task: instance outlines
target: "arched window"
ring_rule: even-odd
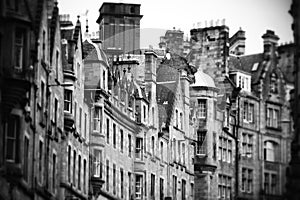
[[[264,144],[264,160],[266,161],[275,162],[276,159],[275,158],[276,150],[275,152],[277,144],[275,142],[269,141],[265,141]]]

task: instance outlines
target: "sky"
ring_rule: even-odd
[[[165,34],[165,31],[175,28],[184,31],[185,36],[188,37],[189,33],[192,28],[197,28],[200,22],[203,28],[206,20],[208,25],[212,19],[215,25],[215,21],[225,19],[225,23],[229,28],[229,37],[241,28],[246,32],[246,54],[251,54],[263,52],[263,42],[261,36],[265,33],[267,29],[272,30],[280,37],[279,44],[293,41],[293,34],[291,29],[292,17],[288,12],[291,4],[291,0],[179,0],[109,0],[105,1],[101,0],[58,0],[58,5],[60,10],[60,14],[70,14],[72,20],[75,24],[78,15],[81,15],[82,28],[86,26],[85,15],[87,12],[88,23],[90,32],[99,30],[98,24],[96,22],[99,15],[99,9],[103,2],[117,2],[141,4],[141,13],[143,17],[141,20],[141,47],[147,47],[151,45],[158,48],[159,37]]]

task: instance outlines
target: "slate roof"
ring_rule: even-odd
[[[241,70],[247,72],[251,74],[251,80],[252,84],[254,84],[258,82],[259,78],[260,75],[263,70],[263,54],[261,53],[257,54],[241,56],[230,56],[229,58],[229,62],[228,62],[230,70]],[[257,68],[256,70],[252,70],[255,64]]]

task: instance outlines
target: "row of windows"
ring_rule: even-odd
[[[271,194],[276,195],[277,193],[278,182],[277,180],[278,178],[276,173],[266,172],[264,174],[264,190],[265,194]]]
[[[175,124],[174,126],[179,129],[182,130],[183,130],[183,123],[184,125],[183,117],[183,113],[178,111],[176,108],[175,113]]]
[[[21,141],[20,137],[20,117],[16,115],[10,115],[8,123],[4,123],[3,130],[5,134],[5,150],[4,148],[5,158],[6,162],[16,163],[20,163],[22,158],[23,163],[22,168],[24,180],[28,182],[29,174],[29,167],[30,159],[29,161],[30,147],[30,138],[26,133]],[[39,183],[42,184],[47,181],[47,184],[52,191],[55,192],[56,184],[57,162],[57,157],[55,152],[53,152],[52,157],[48,164],[48,175],[49,173],[48,179],[44,181],[44,161],[45,157],[44,153],[44,143],[41,139],[39,142],[37,163],[38,167],[37,176]],[[23,146],[22,152],[19,150]],[[20,144],[22,140],[23,144]]]
[[[220,161],[231,163],[232,161],[232,142],[231,140],[224,137],[219,137],[219,152],[218,157]]]
[[[244,192],[248,193],[252,193],[253,191],[253,170],[251,169],[246,168],[242,168],[242,175],[241,190]]]
[[[87,185],[86,179],[87,169],[87,163],[86,159],[82,159],[82,158],[80,154],[77,155],[77,151],[74,149],[72,152],[72,149],[70,145],[68,147],[68,161],[67,159],[68,165],[67,178],[69,183],[71,183],[80,190],[83,188],[84,193],[86,193]],[[82,163],[83,161],[83,165],[82,167]]]
[[[242,152],[241,156],[246,157],[253,157],[253,136],[252,134],[242,133]]]
[[[224,199],[231,199],[233,197],[232,192],[232,177],[230,176],[220,174],[218,177],[218,197]]]
[[[77,102],[75,102],[74,105],[74,118],[75,122],[77,122],[77,118],[79,118],[78,121],[79,122],[78,126],[79,130],[84,134],[82,135],[85,139],[86,138],[88,129],[88,117],[87,113],[84,113],[83,109],[82,111],[82,107],[77,108],[78,106]],[[72,113],[72,91],[67,89],[65,89],[64,94],[64,111],[71,113]],[[78,110],[80,112],[77,114]]]

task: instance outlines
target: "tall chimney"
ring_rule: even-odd
[[[275,32],[271,30],[267,30],[265,34],[262,36],[263,40],[264,48],[264,57],[267,59],[269,59],[275,55],[275,50],[276,52],[277,45],[279,38],[276,34],[275,36]]]

